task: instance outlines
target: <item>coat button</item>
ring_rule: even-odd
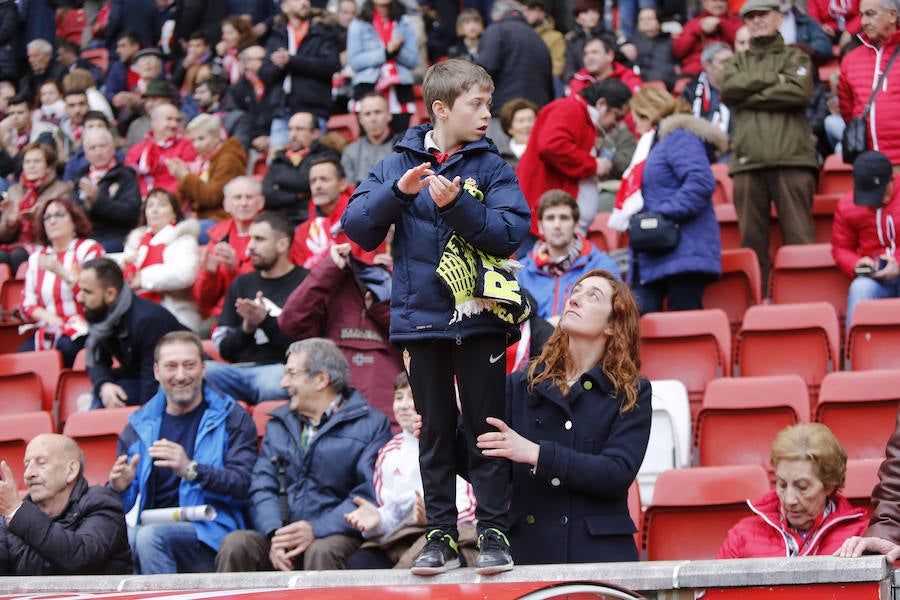
[[[585,381],[583,384],[583,388],[586,390],[591,390],[593,386],[592,382],[590,381]]]
[[[573,426],[573,423],[569,420],[567,420],[564,424],[564,428],[567,430],[571,430]]]
[[[562,516],[559,521],[561,525],[565,526],[568,522],[568,520],[567,516]]]
[[[535,523],[535,518],[534,516],[529,514],[525,518],[525,522],[530,525]]]
[[[555,478],[555,477],[550,480],[550,484],[555,487],[556,487],[560,486],[561,482],[559,478]]]

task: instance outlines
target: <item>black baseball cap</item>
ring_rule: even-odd
[[[877,208],[882,206],[884,197],[888,185],[893,179],[893,167],[888,156],[878,151],[866,151],[858,156],[853,165],[854,201],[855,205]]]

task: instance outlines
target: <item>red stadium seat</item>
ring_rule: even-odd
[[[120,434],[127,424],[129,415],[139,409],[137,405],[116,408],[95,410],[70,414],[62,433],[75,439],[85,456],[84,476],[91,485],[104,485],[108,480],[109,472],[117,456],[117,441]],[[141,460],[147,460],[151,457],[141,456]]]
[[[265,433],[265,428],[269,418],[269,413],[276,408],[288,402],[288,400],[270,400],[260,402],[252,408],[251,414],[257,429],[258,437],[261,440]]]
[[[0,284],[0,305],[3,311],[3,321],[9,321],[20,322],[24,320],[24,316],[20,312],[23,301],[24,286],[25,282],[24,279],[18,278],[13,279],[7,279]]]
[[[707,383],[717,377],[730,376],[731,330],[727,315],[720,309],[705,309],[707,310],[648,313],[641,318],[642,340],[641,357],[643,374],[650,379],[677,379],[684,383],[692,403],[692,415],[696,414]]]
[[[32,331],[19,332],[21,322],[6,322],[0,321],[0,354],[15,353],[24,341],[33,335]]]
[[[611,212],[598,212],[588,229],[587,239],[592,242],[597,249],[603,252],[608,252],[615,249],[622,248],[627,246],[627,239],[626,235],[611,228],[607,224]]]
[[[845,483],[841,492],[850,502],[855,507],[865,508],[871,512],[874,506],[871,498],[874,487],[879,482],[878,471],[883,459],[879,458],[870,458],[868,459],[848,459]]]
[[[52,413],[53,409],[58,378],[62,369],[62,361],[60,353],[56,350],[44,350],[40,351],[22,352],[0,355],[0,373],[21,373],[32,372],[40,376],[42,391],[42,410]]]
[[[887,298],[889,299],[864,300],[855,305],[846,339],[846,361],[845,368],[855,370],[900,368],[900,314],[900,298]]]
[[[846,316],[847,296],[851,280],[836,264],[832,256],[830,244],[810,244],[808,245],[790,245],[779,248],[772,267],[769,279],[770,296],[775,304],[806,302],[813,302],[823,300],[832,304],[840,321]]]
[[[107,73],[109,64],[109,54],[108,49],[104,47],[97,48],[83,49],[80,56],[100,69],[104,75]]]
[[[840,338],[838,320],[833,306],[826,302],[811,302],[790,304],[753,306],[747,310],[735,343],[735,374],[741,376],[797,374],[804,378],[812,400],[817,395],[819,386],[827,373],[839,369],[840,359]]]
[[[25,489],[23,460],[27,444],[36,436],[45,433],[54,433],[51,413],[44,411],[23,413],[3,415],[0,419],[0,456],[10,467],[20,490]]]
[[[635,525],[636,529],[634,536],[635,544],[640,555],[642,547],[642,524],[643,512],[639,487],[636,479],[629,488],[627,502],[629,513]]]
[[[759,498],[770,489],[768,475],[762,465],[735,465],[728,466],[675,469],[663,472],[657,480],[653,503],[644,512],[643,537],[647,560],[701,560],[714,558],[728,531],[738,520],[751,514],[745,500]]]
[[[771,443],[777,433],[788,426],[809,420],[810,408],[808,392],[804,380],[795,374],[764,377],[721,378],[711,381],[707,387],[695,430],[695,442],[699,465],[706,466],[745,464],[760,464],[768,470]]]
[[[835,210],[841,195],[837,194],[826,195],[816,194],[814,197],[812,211],[815,233],[815,243],[820,244],[829,244],[831,243]]]
[[[40,377],[36,373],[30,372],[0,374],[0,415],[15,414],[27,412],[33,412],[42,410],[42,389]]]
[[[203,349],[207,356],[211,359],[218,362],[226,362],[222,358],[217,349],[212,339],[206,339],[202,341]]]
[[[714,205],[725,204],[733,204],[733,181],[729,174],[729,167],[727,163],[711,163],[712,172],[716,181],[716,188],[713,194],[712,198]]]
[[[900,407],[900,370],[872,370],[868,371],[841,372],[831,373],[823,380],[814,414],[815,420],[829,427],[844,447],[849,458],[883,458],[886,445],[894,429]]]
[[[356,114],[335,114],[330,117],[327,124],[327,132],[334,132],[339,133],[349,144],[359,138],[360,130],[358,119]]]
[[[732,249],[741,247],[741,237],[737,219],[736,209],[733,204],[719,204],[714,206],[716,216],[720,229],[720,240],[722,249]]]
[[[708,309],[715,308],[721,309],[727,314],[733,333],[738,331],[745,312],[751,306],[761,304],[761,276],[759,264],[756,254],[750,248],[736,248],[722,251],[722,278],[707,285],[704,291],[703,306]]]
[[[67,9],[60,12],[61,16],[57,18],[56,34],[58,36],[81,45],[83,30],[87,24],[86,10],[82,8],[77,9]]]
[[[818,189],[818,194],[843,194],[853,189],[852,172],[852,166],[844,162],[842,156],[835,154],[831,154],[825,158],[824,164],[819,174]]]
[[[77,412],[77,400],[80,394],[93,391],[93,384],[86,371],[66,370],[60,374],[57,385],[56,398],[56,415],[57,429],[62,430],[70,415]]]

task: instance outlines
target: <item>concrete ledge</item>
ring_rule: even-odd
[[[478,576],[472,569],[461,569],[431,578],[415,577],[407,571],[395,570],[239,573],[217,574],[212,573],[152,576],[71,576],[49,577],[0,577],[0,593],[137,591],[162,590],[282,589],[322,588],[344,586],[397,586],[505,582],[603,581],[638,591],[747,587],[836,583],[893,581],[891,570],[882,556],[868,556],[856,559],[846,559],[827,557],[665,562],[642,562],[528,566],[518,566],[513,571],[489,577]]]

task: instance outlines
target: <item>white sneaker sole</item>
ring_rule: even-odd
[[[475,572],[480,575],[492,575],[512,570],[514,568],[514,564],[511,563],[503,565],[494,565],[485,567],[475,568]]]
[[[412,574],[420,576],[432,576],[444,573],[450,570],[456,569],[460,567],[460,562],[458,558],[446,562],[442,567],[417,567],[413,566],[410,570]]]

